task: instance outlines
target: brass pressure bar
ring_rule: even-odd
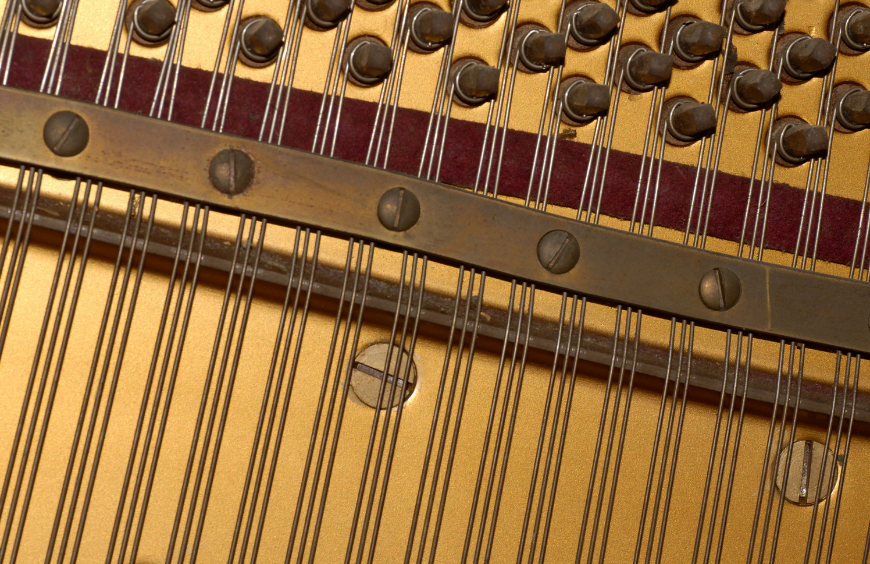
[[[42,94],[4,87],[0,89],[0,159],[151,191],[162,195],[367,239],[557,289],[713,325],[730,327],[779,338],[864,353],[870,352],[870,284],[723,255],[559,217],[408,176],[271,145]],[[46,142],[45,124],[58,112],[73,112],[87,127],[86,147],[73,156],[59,156]],[[227,159],[227,148],[243,153]]]

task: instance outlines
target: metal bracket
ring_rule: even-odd
[[[163,195],[372,240],[565,291],[713,325],[726,326],[784,339],[863,353],[870,352],[870,284],[723,255],[559,217],[408,176],[83,103],[4,87],[0,89],[0,159],[149,190]],[[73,157],[58,156],[45,144],[43,130],[48,119],[61,110],[73,112],[86,122],[89,133],[87,146]],[[240,194],[229,195],[216,189],[209,174],[213,158],[228,148],[243,152],[254,164],[253,179]],[[539,241],[556,230],[575,238],[579,246],[579,256],[572,268],[548,270],[539,257]],[[739,283],[739,298],[726,309],[710,308],[709,292],[729,292],[728,288],[702,285],[714,269],[733,272]],[[379,216],[382,198],[391,188],[403,188],[420,205],[416,221],[404,221],[412,211],[403,197],[395,206],[396,225],[409,225],[403,230],[387,229]],[[238,173],[233,165],[227,174]]]

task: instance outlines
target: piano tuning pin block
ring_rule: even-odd
[[[672,56],[656,52],[642,46],[630,54],[625,63],[624,79],[627,85],[637,91],[648,91],[657,86],[663,85],[669,81],[672,73],[673,61]]]
[[[724,27],[708,22],[693,20],[685,23],[677,28],[673,43],[674,51],[681,60],[691,63],[699,62],[712,55],[717,54],[721,51],[726,31]]]
[[[672,101],[669,108],[665,109],[666,120],[668,133],[681,144],[686,143],[691,143],[714,132],[717,124],[717,117],[716,112],[712,105],[684,98]]]
[[[157,46],[167,41],[175,22],[176,12],[174,6],[166,0],[136,0],[129,6],[127,14],[127,24],[133,35],[133,40],[140,44],[147,46]]]
[[[353,6],[353,0],[306,0],[306,24],[313,29],[323,31],[335,28],[340,23],[347,17]]]
[[[597,2],[591,2],[579,5],[571,17],[571,37],[580,44],[586,46],[596,46],[608,42],[619,25],[619,16],[609,5]]]
[[[349,78],[356,84],[360,86],[371,86],[381,83],[390,73],[393,67],[392,50],[374,38],[361,38],[350,43],[347,48]]]
[[[813,126],[809,124],[792,120],[782,122],[774,131],[774,136],[777,154],[785,164],[797,165],[813,158],[821,156],[826,152],[828,144],[828,134],[826,128],[821,126]]]
[[[56,24],[60,16],[62,8],[62,2],[59,0],[22,0],[21,7],[22,20],[29,26],[39,28],[51,27]]]
[[[859,88],[853,88],[841,97],[836,107],[836,113],[839,124],[844,128],[851,131],[856,131],[864,129],[870,126],[870,91]]]
[[[411,46],[422,52],[433,52],[450,43],[453,37],[454,19],[452,14],[433,5],[417,4],[411,8],[410,17],[411,21],[410,32],[412,42]]]
[[[605,85],[601,85],[584,78],[574,78],[565,82],[562,89],[562,104],[563,118],[567,118],[571,124],[581,124],[589,121],[600,115],[606,114],[610,106],[610,88]]]
[[[870,50],[870,9],[862,8],[857,8],[850,13],[844,22],[842,36],[843,41],[849,48],[860,52]]]
[[[240,59],[249,66],[258,67],[268,66],[276,59],[283,44],[283,32],[280,26],[273,20],[266,16],[257,16],[242,23],[242,29],[240,43]]]
[[[736,11],[735,18],[739,26],[744,30],[752,33],[761,31],[780,21],[785,11],[786,0],[744,0],[735,6]]]
[[[519,42],[519,57],[523,70],[530,72],[544,72],[555,66],[563,65],[567,47],[565,35],[558,33],[552,33],[546,30],[538,28],[532,28],[525,31]]]
[[[461,60],[454,64],[455,96],[462,103],[469,106],[478,106],[492,99],[498,94],[500,70],[487,65],[477,60]]]
[[[829,70],[833,63],[838,50],[830,43],[824,39],[801,36],[794,40],[785,48],[783,56],[783,67],[790,76],[797,80],[806,80],[824,73]]]
[[[753,111],[759,109],[773,100],[781,92],[782,84],[775,74],[765,69],[749,68],[743,70],[736,74],[731,83],[731,98],[735,105],[745,111]]]
[[[463,7],[463,11],[468,18],[474,22],[483,23],[489,23],[495,20],[501,13],[505,11],[508,5],[508,0],[466,0]]]

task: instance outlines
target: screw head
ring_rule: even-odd
[[[675,40],[678,54],[685,60],[696,61],[720,51],[722,47],[726,31],[723,26],[703,21],[692,21],[678,29]]]
[[[849,129],[861,129],[870,126],[870,91],[856,88],[845,95],[839,105],[838,117],[842,125]]]
[[[393,67],[392,52],[390,48],[372,39],[365,39],[347,47],[350,53],[349,70],[351,77],[363,85],[372,85],[382,82],[390,73]]]
[[[384,227],[392,231],[402,232],[411,228],[419,221],[421,210],[419,201],[413,192],[400,187],[387,190],[382,196],[379,202],[377,211],[379,219]]]
[[[366,348],[355,358],[351,373],[350,384],[356,397],[367,406],[381,409],[396,408],[400,402],[408,400],[416,387],[417,377],[417,367],[407,352],[397,346],[391,346],[387,343],[377,343]],[[391,358],[387,366],[387,355]],[[395,386],[391,398],[390,390]],[[379,394],[381,401],[377,402]],[[404,387],[404,398],[402,393]]]
[[[500,73],[498,69],[476,61],[472,61],[464,64],[457,73],[455,88],[456,96],[463,102],[472,106],[480,105],[496,96],[499,88],[499,79]]]
[[[827,70],[832,66],[838,50],[829,42],[820,38],[811,38],[805,35],[791,43],[786,50],[786,63],[784,67],[791,76],[798,79],[804,79]]]
[[[670,133],[680,141],[686,141],[698,139],[715,131],[717,120],[716,112],[712,105],[693,101],[681,101],[674,105],[668,116],[668,128]]]
[[[732,98],[738,106],[746,110],[754,110],[774,99],[780,92],[782,88],[782,83],[773,72],[765,69],[752,69],[742,70],[734,79],[732,89]]]
[[[240,194],[249,188],[253,181],[255,174],[255,167],[252,158],[242,151],[235,149],[223,149],[212,159],[209,170],[209,177],[215,188],[226,195],[233,196]]]
[[[699,292],[701,299],[705,306],[714,311],[725,311],[732,308],[738,302],[741,295],[741,283],[736,274],[726,268],[714,268],[703,275],[699,287]]]
[[[467,16],[473,20],[484,22],[495,19],[501,12],[505,10],[508,4],[508,0],[467,0],[464,5],[464,10]]]
[[[434,50],[449,43],[453,39],[454,16],[449,12],[432,6],[424,6],[414,18],[411,36],[415,44],[420,48],[427,51]]]
[[[353,6],[353,0],[307,0],[307,19],[316,26],[322,29],[330,29],[336,26],[347,17]]]
[[[72,111],[62,111],[54,114],[46,122],[43,133],[44,141],[49,149],[55,154],[62,157],[71,157],[79,154],[87,147],[89,140],[89,127],[82,117]]]
[[[617,28],[620,20],[616,11],[607,4],[596,2],[580,5],[573,15],[571,33],[573,38],[578,42],[584,45],[597,45],[605,41]]]
[[[738,5],[738,19],[743,27],[751,31],[757,31],[777,22],[781,19],[785,9],[786,0],[746,0]]]
[[[575,236],[563,230],[554,230],[544,235],[540,240],[537,247],[537,251],[539,262],[545,269],[554,274],[563,274],[574,268],[579,261],[580,253],[580,246]]]
[[[777,463],[776,485],[788,501],[800,506],[811,506],[826,499],[832,492],[836,484],[838,475],[838,465],[834,452],[818,442],[809,440],[799,440],[782,450]],[[819,480],[821,476],[821,485]]]
[[[814,126],[802,123],[788,123],[781,131],[778,147],[779,155],[786,161],[792,163],[800,163],[826,152],[828,143],[828,134],[826,128],[822,126]]]
[[[587,120],[595,116],[604,114],[609,110],[611,93],[609,86],[597,84],[585,79],[577,79],[566,89],[563,95],[563,111],[567,117],[575,121],[582,121]]]
[[[642,90],[648,90],[655,86],[668,82],[672,74],[673,60],[672,56],[655,52],[649,49],[642,49],[635,52],[630,58],[626,74],[626,79],[632,87]]]
[[[141,0],[130,5],[131,22],[136,33],[133,37],[141,43],[154,45],[162,42],[167,39],[171,29],[175,22],[176,14],[175,7],[166,0]]]
[[[538,72],[543,72],[553,66],[557,66],[563,63],[567,49],[567,41],[564,35],[559,33],[552,33],[541,30],[533,30],[526,35],[521,44],[521,51],[520,55],[523,63],[528,69]]]
[[[250,19],[244,24],[241,41],[242,52],[251,61],[257,63],[269,62],[276,57],[283,42],[283,30],[274,20],[265,16],[259,16]]]

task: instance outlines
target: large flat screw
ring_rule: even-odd
[[[859,130],[870,126],[870,91],[858,88],[855,88],[844,95],[838,105],[837,117],[840,124],[847,129],[854,130]]]
[[[782,18],[785,10],[786,0],[744,0],[737,5],[737,11],[736,18],[741,27],[747,31],[754,32],[760,31],[777,22]]]
[[[668,115],[667,125],[669,131],[677,140],[687,142],[696,140],[715,131],[717,120],[715,109],[709,104],[686,100],[678,102],[674,105]]]
[[[405,231],[416,225],[420,218],[421,212],[420,202],[413,192],[401,187],[397,187],[386,191],[380,199],[377,210],[379,220],[386,229],[399,232]]]
[[[672,73],[673,59],[670,55],[659,53],[646,48],[642,48],[634,52],[629,58],[625,76],[626,81],[633,89],[644,91],[663,84],[669,81]]]
[[[563,230],[554,230],[544,235],[540,240],[537,247],[537,253],[540,264],[548,271],[554,274],[563,274],[574,268],[579,261],[580,253],[580,246],[575,236]]]
[[[833,490],[837,480],[838,466],[834,453],[823,444],[809,440],[800,440],[788,446],[780,452],[777,465],[776,486],[788,501],[800,506],[811,506],[826,499]]]
[[[692,21],[679,27],[675,37],[674,50],[681,59],[688,62],[697,62],[721,50],[726,31],[724,27],[713,23],[701,21]]]
[[[553,66],[558,66],[563,64],[567,49],[567,42],[565,36],[559,33],[552,33],[542,30],[532,30],[527,33],[520,45],[520,58],[527,69],[536,72],[544,72]]]
[[[417,47],[424,51],[434,51],[448,44],[453,38],[454,19],[452,13],[433,6],[423,5],[413,17],[411,29],[411,39]]]
[[[225,149],[220,152],[212,159],[209,170],[209,177],[214,187],[221,192],[231,197],[242,193],[250,187],[254,179],[255,173],[255,168],[252,158],[245,153],[236,149]]]
[[[783,66],[790,76],[796,79],[804,80],[828,70],[832,66],[838,50],[829,42],[820,38],[812,38],[808,36],[802,36],[794,41],[786,48]]]
[[[799,164],[814,157],[826,153],[828,142],[828,134],[826,128],[822,126],[814,126],[802,123],[788,123],[779,130],[778,154],[784,160],[793,164]]]
[[[417,377],[417,367],[407,352],[396,346],[391,346],[386,343],[377,343],[368,347],[358,354],[352,365],[350,384],[355,396],[364,404],[373,408],[387,409],[397,407],[400,402],[408,400],[416,387]]]
[[[283,31],[277,22],[266,16],[257,16],[243,23],[243,28],[241,36],[241,50],[243,55],[242,60],[254,66],[263,66],[275,60],[283,43]]]
[[[364,39],[348,47],[350,52],[349,69],[350,75],[356,82],[366,86],[378,84],[388,76],[393,67],[392,52],[390,48],[372,39]]]
[[[317,28],[325,30],[334,28],[342,21],[347,18],[353,6],[353,0],[306,0],[307,4],[307,20]]]
[[[734,307],[741,297],[741,283],[736,274],[726,268],[714,268],[703,275],[699,287],[699,293],[702,301],[706,307],[714,311],[725,311]]]
[[[586,121],[596,116],[604,114],[609,110],[611,92],[609,86],[597,84],[586,79],[578,79],[565,89],[562,97],[563,103],[563,111],[568,118],[577,122]]]
[[[508,4],[508,0],[467,0],[464,5],[465,14],[474,21],[483,22],[488,22],[493,20],[499,16],[506,8]]]
[[[456,76],[455,93],[458,99],[470,106],[478,106],[495,97],[498,93],[500,73],[498,69],[476,61],[472,61],[463,64]]]
[[[133,38],[143,45],[157,45],[167,40],[176,19],[175,7],[166,0],[138,0],[129,6],[130,23],[134,32]]]
[[[742,71],[735,76],[732,82],[732,99],[739,108],[750,111],[756,110],[773,100],[780,92],[783,85],[773,72],[765,69],[750,68]]]
[[[89,142],[89,127],[82,117],[72,111],[62,111],[54,114],[46,122],[43,133],[44,141],[49,149],[55,154],[62,157],[70,157],[80,154],[87,146]]]
[[[617,28],[620,20],[615,10],[605,3],[594,2],[580,5],[573,14],[572,19],[571,35],[579,44],[590,46],[599,45],[606,42]]]

